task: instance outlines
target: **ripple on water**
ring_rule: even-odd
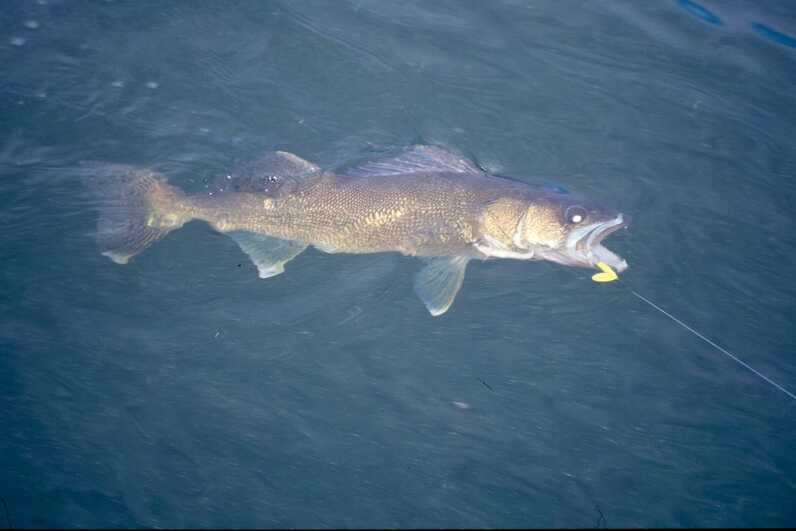
[[[688,12],[700,19],[710,24],[717,25],[722,25],[721,19],[711,11],[697,3],[691,0],[680,0],[679,5]]]
[[[3,82],[5,135],[0,145],[0,192],[10,199],[1,211],[0,290],[0,383],[15,407],[0,408],[0,426],[13,435],[3,453],[4,469],[20,494],[8,503],[12,521],[32,527],[79,521],[85,525],[272,525],[514,526],[533,521],[537,526],[776,525],[788,524],[789,471],[796,470],[785,403],[751,375],[624,289],[631,287],[790,390],[793,373],[793,241],[796,153],[787,133],[796,116],[788,34],[796,36],[783,11],[708,1],[582,3],[575,9],[551,2],[472,3],[465,8],[415,1],[413,8],[366,0],[344,5],[223,9],[205,1],[165,12],[132,3],[90,3],[78,10],[40,8],[32,0],[3,36],[0,53],[10,75]],[[586,270],[508,260],[472,264],[454,309],[440,320],[429,318],[410,287],[418,262],[395,254],[348,256],[306,251],[277,279],[262,282],[234,240],[191,222],[124,268],[101,256],[94,240],[97,212],[74,170],[80,158],[156,167],[174,184],[204,195],[203,182],[266,150],[286,149],[329,169],[384,155],[417,140],[464,152],[494,173],[563,184],[573,193],[593,191],[636,218],[632,229],[612,243],[632,264],[624,285],[593,286]],[[208,490],[174,489],[187,481]]]
[[[776,30],[764,24],[755,22],[751,24],[752,29],[758,34],[765,38],[782,45],[793,48],[796,48],[796,38]]]

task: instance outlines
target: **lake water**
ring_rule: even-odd
[[[633,295],[641,294],[792,392],[796,390],[796,248],[793,206],[796,202],[796,5],[792,2],[715,1],[309,2],[95,2],[6,0],[0,8],[0,478],[0,527],[247,527],[488,527],[787,526],[796,524],[796,402]],[[522,179],[542,178],[616,206],[634,219],[632,228],[607,240],[631,265],[617,283],[594,284],[590,270],[511,260],[473,262],[451,312],[432,319],[411,289],[418,261],[395,254],[329,255],[311,249],[292,262],[286,274],[264,281],[232,240],[195,221],[121,267],[100,255],[92,237],[97,215],[78,178],[77,161],[91,159],[155,167],[188,192],[267,150],[285,149],[327,168],[384,156],[418,141],[456,149],[492,172]]]

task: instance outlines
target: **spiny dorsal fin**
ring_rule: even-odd
[[[366,163],[346,171],[346,175],[358,177],[381,175],[393,175],[423,172],[445,172],[482,175],[484,172],[474,164],[461,156],[455,153],[437,147],[424,145],[415,145],[396,157]]]
[[[257,268],[259,277],[264,279],[281,274],[284,270],[284,264],[292,259],[306,249],[307,245],[302,243],[271,237],[247,231],[234,231],[228,233],[238,244],[243,251],[249,256]]]
[[[443,257],[430,259],[428,264],[416,274],[414,286],[417,294],[423,302],[432,316],[438,316],[446,312],[452,304],[462,284],[465,275],[465,271],[469,258],[461,256]]]
[[[319,167],[291,153],[282,151],[269,152],[257,159],[242,164],[229,174],[219,177],[212,186],[214,193],[234,192],[245,193],[265,193],[271,195],[281,195],[305,180],[320,173]]]

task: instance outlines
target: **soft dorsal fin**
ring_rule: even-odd
[[[314,164],[292,153],[283,151],[274,151],[266,154],[256,161],[261,167],[265,167],[274,175],[289,177],[304,177],[319,171],[321,169]]]
[[[259,277],[264,279],[281,274],[284,270],[284,264],[292,259],[306,249],[307,245],[302,243],[271,237],[256,233],[245,231],[234,231],[228,233],[238,244],[243,251],[249,256],[257,268]]]
[[[414,286],[417,294],[423,302],[432,316],[438,316],[446,312],[452,304],[462,284],[465,275],[465,271],[469,258],[461,256],[432,258],[426,266],[416,274]]]
[[[239,166],[231,173],[220,177],[215,181],[212,188],[215,193],[233,192],[246,193],[266,193],[272,195],[279,195],[293,188],[299,183],[320,173],[319,167],[291,153],[282,151],[268,152],[261,157],[244,163]]]
[[[396,157],[366,163],[346,171],[346,175],[358,177],[363,176],[407,174],[422,172],[445,172],[482,175],[484,172],[473,163],[459,155],[434,146],[420,145],[415,145]]]

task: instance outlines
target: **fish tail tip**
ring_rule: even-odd
[[[152,197],[161,188],[168,185],[153,170],[114,163],[86,160],[79,163],[81,169],[80,174],[85,187],[90,191],[99,214],[95,235],[102,254],[118,264],[127,264],[132,257],[138,254],[173,230],[180,227],[183,223],[158,223],[158,217],[153,215]]]

